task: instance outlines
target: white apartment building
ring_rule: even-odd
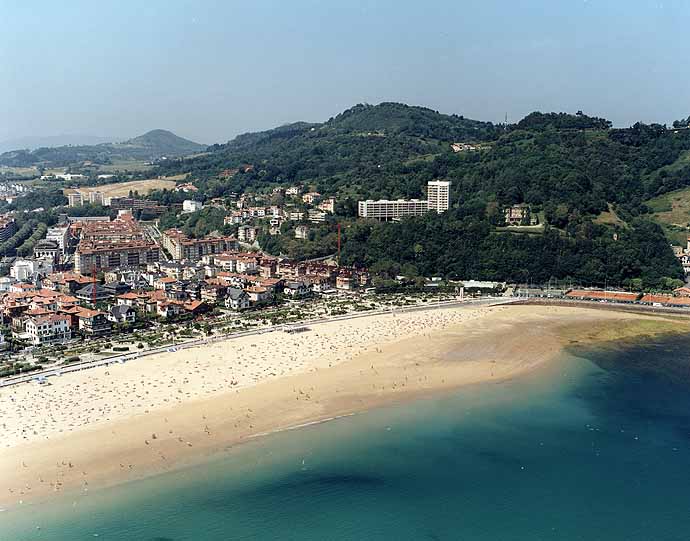
[[[68,227],[52,227],[47,230],[46,240],[48,240],[56,243],[61,251],[64,253],[68,244],[68,239],[69,231]]]
[[[25,331],[28,336],[31,343],[35,345],[39,345],[49,343],[62,343],[68,341],[71,337],[70,317],[66,315],[53,314],[45,316],[29,318],[26,322]]]
[[[67,195],[68,199],[68,204],[71,208],[72,207],[82,206],[83,203],[82,194],[78,192],[73,192],[75,193],[70,193]]]
[[[397,220],[406,216],[421,216],[428,212],[428,201],[415,199],[409,200],[400,200],[373,200],[359,201],[358,206],[358,213],[360,217],[380,220],[384,221]]]
[[[305,240],[309,239],[309,229],[307,226],[303,225],[299,225],[295,228],[295,232],[294,235],[296,239]]]
[[[245,225],[238,228],[238,240],[241,242],[253,243],[257,237],[257,229],[254,227]]]
[[[203,204],[201,202],[192,200],[184,200],[182,210],[183,213],[192,213],[200,210],[203,208]]]
[[[450,193],[450,189],[451,181],[434,180],[436,181],[429,181],[427,185],[427,192],[428,210],[441,214],[449,209]]]
[[[97,205],[103,205],[104,203],[104,197],[102,192],[98,191],[93,191],[95,192],[89,192],[88,196],[89,202],[90,204]]]

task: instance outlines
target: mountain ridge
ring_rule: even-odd
[[[40,147],[32,150],[24,149],[11,150],[0,154],[0,165],[22,167],[39,165],[47,167],[54,167],[67,166],[86,161],[102,164],[109,163],[113,160],[146,160],[153,161],[166,157],[178,157],[201,152],[205,150],[206,146],[178,136],[171,131],[160,129],[154,129],[133,138],[120,142],[104,142],[92,145],[64,145],[53,147]]]

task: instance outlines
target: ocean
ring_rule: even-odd
[[[690,337],[675,337],[603,348],[572,350],[545,368],[509,382],[468,387],[449,394],[385,408],[258,439],[199,466],[39,505],[27,505],[0,513],[0,540],[74,541],[87,539],[152,541],[223,540],[429,540],[524,541],[556,540],[685,541],[690,538]]]

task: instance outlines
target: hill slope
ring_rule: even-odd
[[[491,141],[497,137],[500,130],[490,123],[466,119],[455,115],[444,115],[426,108],[394,103],[384,103],[377,105],[357,105],[323,123],[296,123],[257,133],[244,134],[225,144],[211,146],[207,155],[194,159],[166,164],[165,169],[174,172],[190,172],[203,179],[214,179],[223,169],[236,168],[245,163],[256,165],[252,174],[235,179],[237,186],[276,183],[308,183],[327,190],[347,192],[355,196],[365,195],[398,197],[418,194],[418,183],[406,185],[401,165],[411,160],[431,158],[449,152],[450,143],[458,141]]]
[[[43,147],[32,150],[16,150],[0,154],[0,165],[16,167],[23,167],[39,165],[46,167],[63,167],[89,161],[100,164],[110,163],[114,160],[155,160],[165,157],[180,157],[200,152],[205,150],[205,146],[177,136],[171,132],[164,130],[154,130],[140,136],[120,143],[104,143],[96,145],[70,145],[54,147]]]
[[[683,276],[660,227],[650,219],[645,200],[690,185],[690,163],[683,159],[690,148],[690,130],[672,130],[660,125],[637,124],[625,129],[611,129],[609,121],[581,114],[534,112],[514,126],[499,126],[391,102],[373,106],[360,104],[320,124],[298,123],[255,134],[242,135],[224,145],[214,145],[206,155],[165,164],[161,173],[189,172],[204,196],[215,197],[238,191],[299,183],[338,198],[338,220],[345,223],[343,261],[383,270],[393,276],[399,271],[466,277],[534,281],[572,278],[586,284],[667,288]],[[429,215],[393,225],[354,221],[357,198],[423,197],[427,181],[437,178],[451,179],[453,209],[442,216]],[[261,239],[272,251],[314,256],[334,252],[335,235],[324,231],[312,244],[297,243],[285,237]],[[547,221],[541,233],[522,234],[500,229],[506,207],[524,202],[534,213]],[[480,151],[452,152],[450,142],[484,142]],[[252,164],[229,178],[218,175],[224,169],[237,168],[242,164]],[[613,211],[619,220],[602,224],[601,213]]]

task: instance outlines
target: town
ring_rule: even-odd
[[[690,308],[690,288],[678,287],[669,295],[515,284],[471,280],[452,280],[435,277],[413,280],[404,275],[396,276],[396,287],[383,288],[369,269],[341,266],[338,253],[312,260],[297,260],[264,252],[257,242],[262,230],[270,235],[292,234],[297,241],[309,239],[310,228],[322,224],[335,212],[336,199],[299,186],[276,188],[267,194],[246,192],[228,201],[215,199],[203,203],[193,198],[198,190],[192,182],[177,182],[174,191],[189,196],[175,210],[183,217],[211,207],[224,213],[223,226],[233,230],[232,236],[218,231],[192,238],[180,228],[159,229],[158,217],[169,209],[152,199],[132,197],[106,197],[98,190],[72,190],[67,193],[69,203],[52,227],[40,224],[12,258],[5,258],[7,276],[0,277],[0,313],[6,330],[0,337],[4,358],[0,371],[2,377],[39,370],[52,363],[67,364],[130,351],[140,351],[219,333],[235,332],[264,324],[296,323],[309,317],[334,316],[365,310],[441,301],[457,301],[482,295],[643,304],[679,308]],[[358,203],[359,219],[394,221],[431,212],[442,214],[450,208],[450,181],[428,181],[426,200],[363,200]],[[505,225],[533,227],[537,221],[526,204],[505,208]],[[12,212],[0,217],[0,242],[10,242],[19,232]],[[108,215],[70,215],[88,204],[110,210]],[[675,250],[677,256],[689,270],[690,240],[686,249]],[[154,215],[153,220],[137,220],[143,211]],[[278,193],[284,204],[268,204]],[[223,171],[228,178],[237,171]]]

